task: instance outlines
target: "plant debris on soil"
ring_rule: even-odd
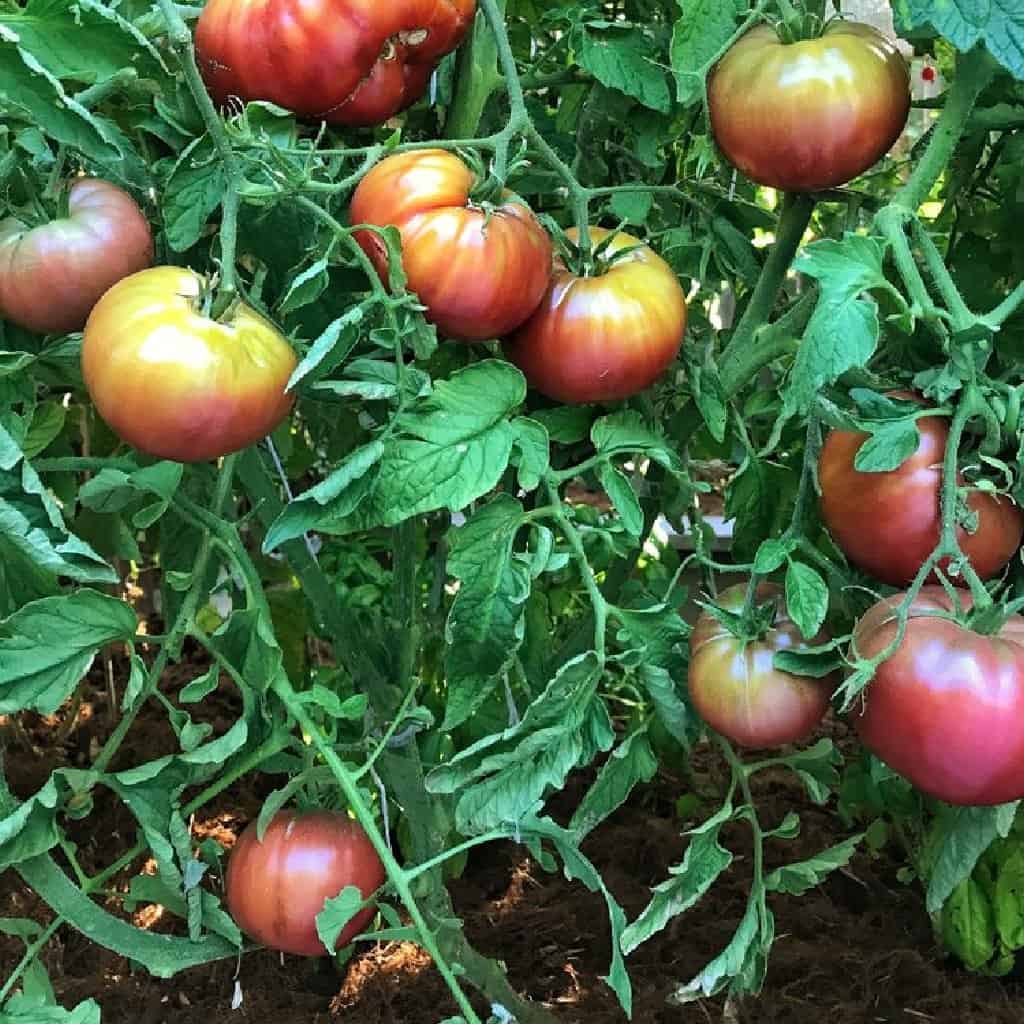
[[[919,888],[898,882],[899,859],[859,852],[849,865],[801,897],[771,896],[777,932],[763,994],[737,1002],[721,997],[673,1006],[668,998],[726,946],[745,910],[750,877],[744,825],[736,825],[722,837],[737,859],[701,902],[633,953],[627,961],[634,988],[634,1020],[646,1024],[803,1024],[929,1024],[1020,1024],[1024,1019],[1024,990],[1018,980],[972,976],[944,954],[935,939]],[[71,929],[58,930],[42,955],[59,1001],[67,1007],[92,997],[101,1005],[104,1024],[208,1024],[211,1019],[282,1024],[323,1024],[334,1020],[373,1024],[434,1024],[458,1012],[428,955],[408,941],[365,945],[339,970],[330,959],[307,960],[265,951],[189,970],[167,980],[153,978]],[[483,953],[505,962],[515,989],[547,1007],[559,1021],[619,1024],[627,1019],[602,977],[609,970],[610,932],[603,898],[540,868],[523,848],[507,842],[473,850],[463,876],[451,884],[454,901],[472,943]],[[687,785],[664,772],[587,838],[584,849],[631,920],[686,850],[683,832],[697,822],[679,820],[675,804]],[[108,729],[106,679],[101,666],[90,673],[77,726],[55,747],[61,717],[22,716],[21,724],[39,753],[9,746],[5,768],[12,791],[23,798],[38,790],[54,767],[86,764]],[[801,859],[848,837],[834,812],[810,804],[797,782],[780,775],[754,778],[758,813],[769,827],[797,807],[804,823],[799,839],[773,846],[768,855],[779,862]],[[99,789],[92,815],[69,826],[85,871],[98,872],[132,844],[135,830],[130,814],[108,792]],[[194,832],[230,846],[272,788],[266,780],[250,777],[237,783],[196,815]],[[148,760],[177,747],[171,730],[152,703],[134,724],[115,768]],[[53,915],[12,870],[0,876],[0,915],[49,922]],[[223,732],[238,714],[234,691],[225,685],[194,711]],[[168,672],[162,685],[171,698],[185,681],[206,669],[198,653]],[[183,934],[181,923],[153,908],[139,908],[134,923]],[[0,934],[0,978],[6,978],[23,955],[21,941]],[[553,814],[575,806],[593,774],[582,773],[553,803]],[[709,753],[704,781],[713,784],[717,766]],[[231,1011],[237,976],[243,1002]],[[111,913],[122,913],[116,896],[104,904]]]

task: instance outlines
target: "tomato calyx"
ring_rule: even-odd
[[[972,632],[982,635],[990,636],[999,634],[1010,618],[1019,613],[1024,607],[1024,598],[1018,598],[1004,605],[992,603],[982,606],[975,605],[964,617],[964,626]]]
[[[778,608],[777,601],[773,598],[759,604],[755,602],[739,611],[735,611],[722,607],[711,602],[696,602],[700,608],[723,625],[731,635],[745,642],[753,642],[763,640],[775,624]]]
[[[831,22],[839,19],[831,18],[827,21],[815,13],[796,10],[788,0],[780,0],[779,5],[781,20],[769,20],[781,43],[788,45],[820,37]]]

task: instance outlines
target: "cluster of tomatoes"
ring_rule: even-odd
[[[1024,798],[1024,618],[1012,614],[993,636],[974,632],[955,620],[973,607],[970,593],[961,590],[955,600],[937,583],[927,583],[910,603],[904,636],[892,655],[878,665],[864,702],[851,717],[864,745],[926,793],[958,805],[991,805]],[[854,461],[868,434],[834,429],[826,439],[818,463],[822,517],[832,537],[852,564],[884,583],[904,589],[911,584],[940,542],[942,467],[949,432],[945,418],[927,415],[917,420],[919,446],[895,471],[859,472]],[[819,679],[775,669],[775,652],[804,649],[830,640],[826,631],[805,639],[787,615],[780,587],[761,584],[754,601],[774,606],[774,625],[752,642],[736,636],[711,612],[702,613],[691,638],[690,691],[696,708],[710,725],[744,747],[767,747],[805,740],[822,720],[839,680],[835,672]],[[979,577],[987,580],[1000,572],[1019,549],[1024,531],[1024,513],[1010,498],[976,488],[967,492],[966,511],[973,519],[973,532],[957,527],[961,551]],[[873,659],[890,648],[898,634],[898,610],[907,595],[902,591],[877,603],[856,623],[851,652],[858,659]],[[747,597],[746,584],[722,592],[716,604],[737,613]],[[948,558],[936,567],[949,570]]]

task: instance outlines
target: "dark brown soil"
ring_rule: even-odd
[[[1017,982],[972,976],[943,956],[934,939],[919,889],[897,882],[898,859],[858,854],[851,866],[805,896],[772,898],[777,935],[763,995],[734,1005],[721,997],[680,1007],[667,1005],[667,997],[727,944],[745,908],[748,879],[745,830],[739,826],[725,837],[738,860],[705,900],[632,955],[628,963],[634,986],[634,1020],[647,1024],[722,1022],[726,1024],[928,1024],[1020,1024],[1024,1019],[1024,990]],[[244,957],[239,973],[243,1004],[232,1013],[235,961],[190,970],[167,981],[132,972],[127,961],[62,928],[43,954],[59,1000],[67,1007],[92,996],[102,1005],[104,1024],[208,1024],[212,1020],[290,1024],[323,1024],[335,1020],[371,1024],[435,1024],[456,1011],[428,957],[410,943],[381,944],[361,951],[338,975],[331,964],[260,952]],[[609,932],[604,902],[578,885],[544,873],[521,848],[507,844],[475,850],[463,877],[452,885],[455,903],[476,948],[507,963],[513,986],[548,1007],[559,1021],[604,1024],[626,1020],[601,976],[609,970]],[[675,798],[684,790],[678,780],[662,775],[590,837],[584,848],[631,919],[645,906],[650,886],[660,882],[686,849],[681,834],[689,824],[675,817]],[[108,730],[102,670],[96,668],[83,720],[58,749],[50,742],[61,721],[25,715],[24,724],[40,753],[12,749],[7,758],[8,781],[21,797],[34,792],[56,764],[84,764]],[[799,859],[846,837],[834,813],[811,805],[796,784],[780,776],[763,780],[755,793],[764,824],[777,823],[791,807],[801,811],[802,837],[770,851],[775,858]],[[123,807],[99,793],[93,815],[73,828],[82,864],[90,873],[104,867],[130,844],[135,830]],[[194,832],[230,844],[267,794],[261,783],[245,779],[198,815]],[[125,762],[146,760],[175,748],[167,723],[155,715],[140,719],[124,752]],[[12,871],[0,876],[0,917],[29,917],[44,923],[53,917]],[[234,719],[233,693],[227,687],[205,701],[204,712],[215,725],[224,728]],[[0,934],[0,982],[21,958],[21,943]],[[184,665],[168,676],[167,691],[173,693],[202,667]],[[555,808],[572,808],[587,780],[580,778]],[[135,920],[162,930],[175,922],[154,922],[143,908]]]

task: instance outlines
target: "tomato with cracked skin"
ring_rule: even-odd
[[[509,359],[522,370],[530,386],[550,398],[567,403],[614,401],[630,397],[650,386],[673,362],[684,337],[687,314],[685,295],[672,268],[649,247],[622,231],[601,253],[606,269],[592,276],[578,276],[556,259],[552,280],[535,313],[510,337],[505,350]],[[592,226],[589,236],[596,247],[613,232]],[[579,237],[574,227],[566,233],[573,242]]]
[[[851,714],[851,721],[865,746],[926,794],[959,805],[994,805],[1024,798],[1024,617],[1012,614],[995,635],[980,635],[950,618],[955,610],[947,592],[939,585],[925,585],[911,605],[905,635],[896,652],[880,664],[864,695],[863,707]],[[906,596],[901,593],[878,602],[857,622],[852,646],[857,657],[868,660],[886,650],[897,634],[897,607]],[[973,605],[970,594],[957,592],[964,612]]]
[[[362,827],[342,813],[321,810],[301,813],[285,810],[274,814],[261,841],[257,837],[256,821],[250,824],[238,839],[229,856],[225,880],[226,901],[230,913],[243,932],[269,948],[304,956],[325,956],[328,952],[318,936],[315,920],[326,900],[335,898],[348,886],[356,886],[366,899],[385,881],[385,871],[380,857]],[[376,909],[372,905],[359,912],[342,928],[334,947],[339,950],[360,933],[373,917]]]
[[[759,25],[742,36],[714,67],[708,82],[709,115],[715,140],[726,159],[752,181],[791,192],[813,191],[841,185],[872,167],[891,148],[905,128],[910,106],[909,69],[894,43],[871,26],[835,19],[820,37],[785,43],[771,26]]]
[[[688,684],[691,700],[703,720],[715,730],[742,747],[757,749],[801,742],[811,735],[826,713],[838,679],[834,673],[821,678],[799,675],[774,668],[773,659],[777,651],[795,651],[826,642],[830,638],[824,629],[810,640],[805,640],[787,612],[782,588],[772,582],[761,582],[756,589],[757,604],[773,603],[774,622],[760,639],[745,639],[736,636],[708,610],[702,611],[691,634]],[[721,592],[713,603],[735,614],[742,610],[747,594],[747,583],[739,583]]]
[[[423,96],[437,62],[457,47],[474,19],[475,0],[209,0],[201,13],[194,32],[198,67],[215,102],[225,106],[233,96],[243,101],[268,100],[309,119],[350,126],[381,124]]]
[[[353,224],[392,225],[400,230],[403,265],[409,287],[426,307],[426,315],[444,335],[467,342],[497,338],[519,326],[534,311],[543,296],[551,274],[552,247],[549,237],[528,207],[509,195],[496,204],[472,205],[469,198],[475,175],[457,156],[442,150],[421,150],[390,156],[374,166],[358,185],[351,202],[350,219]],[[363,230],[354,235],[385,282],[388,278],[388,252],[378,232]]]
[[[191,270],[164,265],[126,277],[103,295],[88,318],[82,344],[82,367],[85,384],[100,415],[117,435],[139,450],[160,458],[184,462],[209,460],[249,446],[273,431],[289,413],[294,399],[284,390],[297,361],[291,346],[276,327],[239,300],[217,322],[203,311],[205,279]]]
[[[0,221],[0,316],[38,333],[65,333],[81,330],[92,308],[107,289],[122,278],[150,266],[155,255],[150,225],[133,198],[117,186],[96,178],[80,178],[71,185],[67,199],[68,215],[30,229],[15,216]]]
[[[919,448],[894,471],[866,472],[855,469],[855,457],[869,434],[833,429],[826,438],[818,462],[822,517],[832,536],[850,562],[881,581],[894,586],[908,586],[940,540],[942,467],[949,431],[947,421],[939,416],[918,418]],[[1024,513],[1010,498],[972,489],[967,504],[979,519],[973,534],[958,526],[958,538],[962,551],[980,577],[987,579],[998,573],[1019,548],[1024,530]],[[891,397],[921,401],[909,392],[895,392]],[[948,567],[948,558],[939,563],[940,568]]]

